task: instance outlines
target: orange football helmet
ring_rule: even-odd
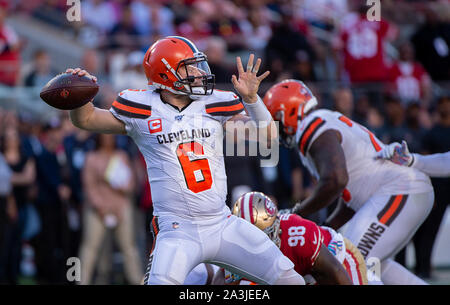
[[[280,222],[277,216],[278,210],[274,202],[267,196],[263,193],[259,192],[248,192],[238,198],[232,208],[232,214],[236,216],[247,220],[266,233],[275,244],[279,247],[280,243],[279,231],[280,227]]]
[[[297,131],[298,122],[303,119],[305,115],[318,104],[317,100],[308,87],[303,82],[296,80],[288,79],[274,85],[266,92],[263,101],[275,120],[280,122],[280,142],[287,147],[292,148],[295,144],[295,135]]]
[[[206,55],[198,50],[196,46],[189,40],[180,36],[168,36],[157,41],[148,49],[144,57],[143,66],[149,84],[161,89],[167,90],[175,94],[192,95],[207,95],[212,94],[214,87],[215,77],[211,72],[208,64]]]

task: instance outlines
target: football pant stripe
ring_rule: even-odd
[[[379,222],[387,226],[389,226],[394,220],[396,218],[403,208],[405,204],[408,197],[408,195],[397,195],[391,197],[387,204],[379,214],[377,215]]]

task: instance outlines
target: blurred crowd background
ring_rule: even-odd
[[[133,142],[127,136],[100,136],[73,128],[67,112],[54,110],[39,99],[39,91],[52,77],[70,67],[81,67],[97,77],[101,88],[94,102],[97,106],[108,109],[119,91],[129,88],[145,88],[147,83],[141,64],[145,50],[160,37],[179,34],[190,39],[208,56],[210,68],[216,77],[216,88],[232,90],[231,75],[236,73],[235,58],[241,55],[245,61],[251,52],[262,58],[266,69],[272,71],[261,87],[260,96],[274,83],[289,78],[301,79],[310,87],[323,107],[337,110],[369,128],[385,143],[406,139],[412,152],[433,153],[450,151],[450,5],[449,1],[383,0],[381,4],[381,21],[369,22],[365,0],[81,0],[81,21],[68,22],[66,0],[0,0],[0,283],[66,283],[67,257],[80,257],[82,264],[82,282],[104,284],[139,283],[152,243],[149,229],[152,211],[151,195],[143,159]],[[250,190],[262,191],[272,196],[281,208],[288,208],[308,195],[315,182],[302,166],[296,152],[280,148],[280,161],[276,167],[261,169],[258,157],[225,157],[228,180],[228,204],[232,204],[239,195]],[[414,237],[415,251],[415,273],[426,279],[433,279],[432,249],[450,197],[450,179],[433,179],[436,195],[435,208]],[[320,223],[331,210],[327,208],[311,218]],[[405,263],[404,252],[397,256],[398,261]]]

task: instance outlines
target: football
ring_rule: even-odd
[[[40,93],[41,99],[51,106],[63,110],[71,110],[83,106],[94,98],[99,89],[99,85],[89,77],[75,75],[71,73],[63,73],[56,76],[47,83],[42,89]]]

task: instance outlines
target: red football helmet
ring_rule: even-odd
[[[267,91],[263,99],[266,106],[275,120],[280,122],[280,142],[284,145],[291,148],[295,145],[295,135],[297,131],[298,122],[303,119],[305,115],[318,104],[317,100],[310,90],[303,82],[296,80],[288,79],[274,85]]]
[[[194,44],[189,40],[183,37],[177,36],[169,36],[155,42],[147,51],[144,57],[143,65],[147,79],[149,84],[161,89],[164,89],[176,94],[193,95],[207,95],[212,94],[214,88],[215,78],[211,72],[208,64],[206,55],[198,50]]]

